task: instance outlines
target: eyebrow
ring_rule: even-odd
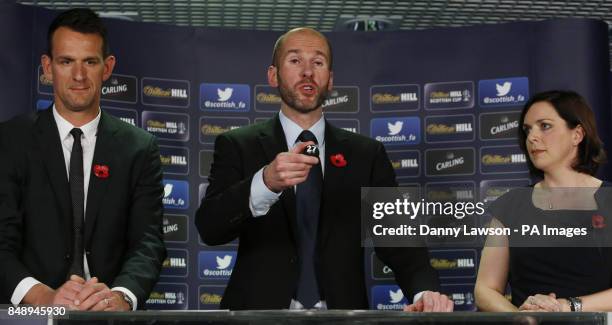
[[[297,49],[291,49],[287,51],[287,54],[293,53],[296,54],[300,54],[301,50]],[[327,55],[323,52],[318,50],[316,50],[316,55],[318,55],[323,56],[327,61],[328,59]]]
[[[539,123],[545,121],[552,121],[550,122],[554,121],[552,119],[544,118],[543,119],[539,119],[534,122]],[[530,125],[524,122],[523,125],[529,126]]]

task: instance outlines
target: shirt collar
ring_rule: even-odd
[[[54,103],[53,108],[53,115],[56,122],[61,140],[63,141],[70,136],[71,138],[70,131],[75,127],[58,113]],[[96,118],[84,125],[79,128],[82,130],[84,139],[92,139],[96,136],[101,115],[101,111],[99,108]]]
[[[285,135],[288,144],[288,148],[292,148],[303,129],[296,123],[283,114],[282,109],[279,113],[279,119]],[[319,146],[323,146],[325,140],[324,136],[325,130],[325,121],[322,115],[321,117],[315,124],[311,126],[308,130],[312,132],[316,138]]]

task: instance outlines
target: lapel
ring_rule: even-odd
[[[326,120],[325,133],[325,170],[324,175],[322,200],[318,231],[320,235],[319,238],[320,243],[324,244],[330,233],[330,229],[327,225],[331,218],[334,218],[336,211],[339,207],[334,202],[334,198],[340,194],[343,188],[343,181],[346,171],[350,166],[352,160],[350,147],[347,143],[348,138],[341,130],[333,126]],[[348,163],[345,167],[337,167],[332,164],[330,157],[337,154],[342,154]]]
[[[61,228],[65,233],[59,236],[64,243],[65,247],[70,247],[72,232],[72,212],[70,192],[66,167],[61,141],[55,120],[52,111],[52,107],[39,113],[36,123],[38,132],[36,140],[40,146],[45,168],[57,203],[59,207],[59,221],[62,226]]]
[[[267,121],[265,126],[261,130],[258,136],[261,145],[264,151],[266,158],[266,162],[271,162],[280,152],[284,152],[288,150],[286,138],[279,119],[279,118],[277,113],[274,117]],[[296,203],[294,189],[292,188],[286,190],[281,194],[280,199],[283,205],[291,230],[294,239],[297,239],[296,208]]]
[[[85,248],[88,249],[92,234],[101,205],[104,204],[104,197],[106,193],[108,185],[112,178],[115,166],[113,156],[113,152],[115,152],[118,144],[115,137],[118,127],[117,122],[104,112],[102,112],[98,128],[95,149],[90,172],[91,172],[89,181],[85,222]],[[95,165],[101,165],[108,166],[109,174],[109,178],[100,178],[96,176],[93,169]]]

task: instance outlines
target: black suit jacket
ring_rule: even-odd
[[[195,222],[203,242],[209,245],[223,245],[239,237],[237,260],[221,304],[221,308],[238,309],[287,309],[296,290],[298,276],[297,233],[294,189],[286,189],[265,216],[253,217],[249,207],[250,186],[253,175],[261,168],[273,160],[277,154],[288,149],[280,121],[277,116],[266,122],[230,131],[217,137],[207,192],[196,214]],[[364,274],[364,250],[361,245],[360,187],[396,186],[395,175],[382,144],[369,138],[334,127],[326,122],[325,137],[325,161],[324,184],[317,242],[319,287],[329,309],[362,309],[368,306]],[[422,248],[376,248],[377,255],[393,269],[398,283],[407,296],[423,290],[438,290],[437,274],[430,265],[427,251]],[[328,158],[337,153],[343,154],[348,164],[344,167],[335,167]]]
[[[137,298],[139,307],[143,306],[158,277],[161,266],[166,254],[162,230],[162,175],[158,148],[153,136],[102,111],[92,165],[106,165],[109,169],[109,178],[100,178],[91,173],[89,184],[85,219],[84,244],[91,276],[95,276],[110,287],[121,286],[131,290]],[[0,290],[3,302],[8,303],[16,286],[23,278],[31,276],[55,289],[65,283],[72,256],[72,208],[66,168],[57,127],[50,108],[36,114],[21,116],[0,125],[0,262]]]

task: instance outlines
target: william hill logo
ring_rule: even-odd
[[[445,259],[441,258],[431,258],[430,261],[431,266],[437,270],[445,270],[461,268],[474,268],[475,266],[474,259],[470,258]]]
[[[472,96],[469,90],[455,90],[451,91],[435,91],[430,93],[429,103],[434,104],[447,104],[454,103],[469,102]]]
[[[202,293],[200,296],[200,303],[210,305],[210,304],[217,305],[221,303],[222,297],[221,295],[213,293]]]
[[[418,159],[400,159],[398,160],[391,160],[392,167],[395,169],[412,168],[417,168],[419,167],[418,163]]]
[[[177,134],[182,135],[186,133],[187,129],[186,125],[182,122],[168,121],[162,121],[156,120],[150,119],[152,120],[148,120],[146,126],[147,126],[146,130],[150,132],[169,134]]]
[[[474,198],[474,194],[472,190],[465,189],[463,190],[432,190],[428,191],[428,199],[432,201],[443,202],[458,200],[461,201],[471,200]]]
[[[265,92],[261,91],[256,94],[256,99],[257,103],[266,104],[278,104],[280,105],[282,101],[281,97],[275,93]]]
[[[187,159],[185,156],[175,155],[166,155],[160,154],[160,157],[162,165],[167,166],[187,166]]]
[[[418,98],[417,93],[409,92],[401,93],[396,95],[388,93],[374,93],[372,96],[372,102],[375,104],[391,104],[406,103],[417,102]]]
[[[176,89],[172,88],[164,89],[160,87],[152,86],[144,86],[144,93],[146,96],[164,98],[173,98],[184,99],[188,98],[187,89]]]
[[[450,124],[452,125],[446,124],[440,124],[442,123],[434,124],[436,123],[427,125],[426,133],[433,135],[448,134],[462,133],[471,132],[473,131],[471,123],[464,123]]]
[[[207,136],[216,136],[225,132],[235,129],[239,128],[243,125],[233,125],[223,126],[214,124],[206,123],[201,125],[201,134]]]
[[[186,268],[187,266],[186,260],[185,258],[175,257],[170,257],[163,261],[162,267],[167,268]]]
[[[521,164],[526,163],[526,156],[523,154],[511,154],[507,155],[493,154],[486,154],[482,156],[482,165],[496,165],[517,164]]]

